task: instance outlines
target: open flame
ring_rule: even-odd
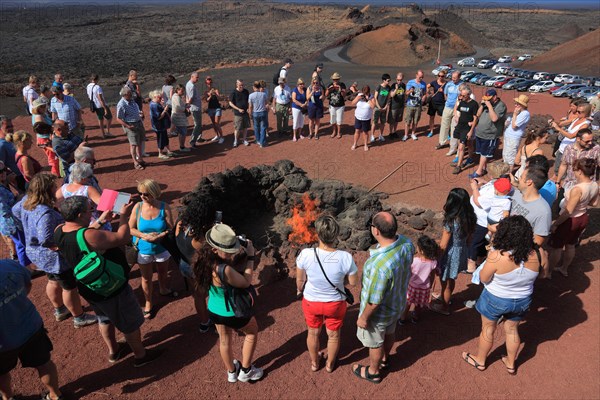
[[[302,195],[302,203],[296,205],[292,210],[292,216],[285,222],[292,228],[292,232],[288,235],[288,240],[293,243],[300,244],[308,244],[316,242],[318,238],[313,226],[314,221],[317,219],[318,215],[317,209],[318,203],[316,200],[312,200],[307,192]]]

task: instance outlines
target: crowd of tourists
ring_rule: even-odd
[[[370,86],[346,86],[337,72],[331,76],[332,84],[323,84],[323,64],[316,65],[307,89],[301,78],[293,90],[288,85],[290,59],[273,78],[272,98],[265,81],[255,81],[251,95],[239,79],[226,104],[234,113],[234,146],[251,144],[248,129],[253,121],[255,141],[261,148],[268,145],[268,112],[276,113],[276,131],[294,140],[318,140],[322,133],[321,121],[328,99],[332,138],[341,138],[346,101],[355,106],[353,149],[387,139],[385,135],[418,141],[416,130],[424,106],[429,116],[429,137],[434,136],[436,115],[441,117],[437,149],[448,148],[447,156],[456,156],[454,174],[477,164],[474,172],[469,175],[470,191],[457,187],[448,192],[439,239],[421,235],[415,242],[399,234],[395,215],[379,211],[367,223],[376,245],[360,270],[349,252],[336,247],[340,230],[334,215],[320,215],[313,225],[319,241],[298,253],[296,283],[307,328],[307,344],[311,371],[335,372],[347,306],[354,303],[352,292],[361,289],[355,336],[370,353],[365,365],[353,364],[351,370],[358,378],[379,384],[390,364],[390,353],[399,324],[417,323],[427,310],[447,316],[457,307],[451,302],[459,273],[472,274],[472,283],[483,286],[479,298],[464,303],[481,314],[482,332],[476,351],[461,353],[465,363],[485,371],[496,328],[502,326],[506,334],[506,356],[501,359],[510,375],[516,373],[520,341],[518,327],[533,300],[535,279],[551,277],[554,272],[567,277],[578,243],[589,221],[588,209],[597,204],[600,150],[590,126],[592,116],[598,114],[598,102],[572,101],[566,116],[536,130],[527,129],[530,116],[526,94],[514,99],[512,113],[494,89],[487,90],[479,102],[456,72],[448,82],[442,72],[428,85],[421,70],[406,85],[400,72],[394,84],[386,73],[372,95]],[[175,213],[161,196],[160,184],[151,178],[138,181],[139,202],[128,201],[116,212],[98,210],[103,191],[94,171],[96,160],[93,148],[87,146],[81,106],[71,95],[73,88],[58,73],[51,87],[43,86],[32,76],[23,92],[38,147],[44,148],[48,169],[30,155],[34,135],[26,130],[14,131],[11,119],[2,115],[0,130],[0,231],[12,258],[0,261],[0,392],[5,400],[12,398],[10,374],[20,360],[22,367],[37,368],[48,399],[62,398],[56,365],[51,360],[52,344],[39,313],[46,306],[29,301],[32,275],[46,275],[46,291],[56,323],[72,318],[75,329],[98,323],[101,338],[107,346],[107,361],[114,364],[133,352],[133,367],[142,367],[161,356],[161,348],[145,349],[140,332],[145,320],[157,317],[153,279],[156,270],[159,294],[175,301],[180,295],[169,282],[169,265],[176,264],[191,288],[201,334],[215,329],[220,338],[219,347],[229,383],[261,380],[264,371],[253,363],[259,329],[252,304],[257,295],[251,283],[257,248],[224,222],[199,185],[183,197],[181,208]],[[203,100],[215,134],[211,141],[222,145],[226,139],[220,121],[225,108],[222,96],[208,76],[205,81],[207,90],[201,96],[197,86],[199,74],[194,72],[184,87],[169,75],[162,88],[150,92],[150,118],[161,160],[170,158],[207,140],[202,130]],[[114,115],[127,137],[134,168],[146,169],[143,99],[135,71],[131,71]],[[112,113],[95,74],[87,88],[90,106],[96,114],[103,137],[111,138]],[[554,172],[541,147],[551,134],[558,134]],[[131,268],[137,265],[141,273],[142,304],[129,283]],[[231,341],[236,329],[245,335],[242,353],[236,358]],[[323,351],[318,339],[324,324],[328,340]],[[177,137],[179,149],[171,152],[169,137]],[[493,160],[500,141],[503,145],[502,160]],[[93,312],[84,312],[81,297],[90,305]],[[193,130],[188,136],[188,114],[193,120]],[[397,127],[405,120],[403,136]],[[117,341],[116,330],[125,337]],[[306,135],[304,117],[309,119]]]

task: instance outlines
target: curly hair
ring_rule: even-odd
[[[217,206],[213,196],[206,189],[199,188],[189,193],[182,199],[181,206],[179,210],[179,215],[182,225],[190,228],[192,236],[197,240],[204,240],[204,234],[213,224],[215,220],[215,213],[217,210]]]
[[[497,226],[497,230],[492,242],[494,248],[504,254],[504,252],[511,252],[511,259],[517,264],[526,261],[534,247],[534,235],[532,226],[524,216],[516,215],[502,219]]]
[[[439,245],[433,239],[426,235],[421,235],[417,241],[417,246],[420,252],[426,259],[431,260],[437,260],[440,250]]]
[[[444,211],[444,225],[451,227],[455,221],[458,222],[460,231],[463,235],[468,237],[474,230],[476,222],[476,216],[472,205],[470,204],[468,192],[462,188],[453,188],[450,191],[443,209]]]

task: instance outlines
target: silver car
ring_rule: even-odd
[[[475,59],[472,57],[468,57],[463,59],[462,59],[457,62],[457,65],[463,67],[471,66],[475,66]]]

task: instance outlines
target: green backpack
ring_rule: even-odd
[[[97,294],[104,297],[109,297],[122,287],[127,280],[122,266],[112,261],[106,259],[95,251],[90,251],[84,239],[84,232],[89,228],[83,228],[78,230],[76,236],[78,245],[84,256],[74,269],[74,275],[76,279],[92,291]]]

